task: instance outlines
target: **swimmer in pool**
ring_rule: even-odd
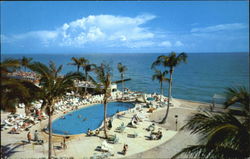
[[[86,118],[85,118],[81,121],[86,121],[88,119]]]
[[[79,114],[78,117],[79,118],[83,117]]]

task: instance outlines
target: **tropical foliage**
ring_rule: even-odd
[[[171,52],[168,56],[162,55],[158,57],[157,57],[156,61],[154,61],[151,67],[153,69],[157,66],[162,66],[166,68],[169,68],[170,78],[169,82],[168,97],[168,104],[165,116],[164,117],[160,123],[165,123],[168,115],[170,103],[171,98],[172,86],[172,75],[174,71],[174,68],[180,64],[182,63],[180,62],[186,62],[187,58],[187,54],[185,53],[180,53],[178,56],[175,52]]]
[[[109,65],[107,64],[103,64],[103,63],[98,67],[96,69],[96,74],[99,81],[98,87],[101,87],[103,91],[104,96],[103,100],[104,106],[104,133],[106,139],[108,137],[107,132],[107,125],[106,121],[107,115],[107,109],[108,99],[111,95],[111,69]]]
[[[33,58],[28,58],[24,56],[23,56],[21,60],[20,58],[20,62],[21,66],[24,68],[25,72],[26,70],[29,66]]]
[[[88,60],[82,57],[80,58],[73,57],[70,59],[74,62],[70,63],[67,64],[72,65],[73,65],[77,67],[77,72],[81,71],[80,70],[80,67],[84,65],[83,64],[87,63],[88,61]]]
[[[82,66],[83,69],[85,74],[85,81],[89,82],[88,81],[90,80],[95,83],[95,81],[89,74],[89,72],[94,71],[96,67],[96,65],[94,64],[90,64],[89,60],[85,59],[81,66]],[[85,91],[84,91],[86,95],[87,93],[87,87],[85,87]]]
[[[190,157],[201,158],[212,158],[233,159],[237,158],[241,159],[246,158],[250,156],[250,116],[249,109],[243,109],[245,115],[240,117],[236,117],[229,112],[217,113],[206,112],[198,113],[193,116],[188,120],[187,124],[184,125],[182,129],[190,130],[192,134],[197,134],[201,136],[200,143],[197,145],[193,145],[183,149],[172,158],[177,158],[180,154],[185,154]],[[227,107],[233,104],[237,101],[244,107],[248,105],[249,106],[249,93],[245,88],[242,87],[238,88],[228,88],[228,97],[225,103]],[[240,100],[236,100],[236,97],[241,97]],[[241,96],[244,94],[244,98]],[[247,93],[248,96],[245,96]]]
[[[126,66],[124,65],[121,64],[123,63],[118,63],[117,68],[121,76],[122,86],[122,90],[124,96],[124,73],[128,70]]]
[[[7,59],[0,63],[1,73],[1,109],[5,111],[16,112],[16,105],[19,103],[24,103],[25,105],[26,113],[28,113],[27,109],[31,106],[31,102],[35,100],[39,99],[39,88],[32,83],[31,82],[20,79],[15,79],[10,77],[9,74],[15,71],[20,68],[20,61],[13,59]]]
[[[235,88],[227,88],[226,93],[225,91],[226,97],[226,102],[224,104],[226,108],[227,108],[232,105],[236,103],[239,103],[244,110],[249,112],[250,110],[250,94],[246,87],[237,87]]]
[[[77,73],[69,73],[63,76],[59,76],[59,72],[60,73],[62,69],[62,65],[61,65],[57,68],[55,64],[52,62],[50,62],[49,66],[47,66],[39,62],[34,62],[34,63],[30,65],[30,69],[37,73],[41,76],[40,81],[41,90],[42,94],[43,104],[42,106],[46,113],[48,114],[49,118],[48,122],[49,134],[49,151],[48,158],[51,158],[52,147],[52,117],[51,117],[54,111],[54,104],[64,96],[66,92],[71,91],[74,86],[74,84],[73,80],[76,79],[80,78],[80,75]]]
[[[155,70],[155,74],[152,76],[152,80],[158,80],[160,84],[161,95],[163,95],[163,82],[169,82],[169,79],[165,76],[169,73],[168,72],[167,70],[163,72],[159,70]]]

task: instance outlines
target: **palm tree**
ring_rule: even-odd
[[[111,69],[109,65],[107,64],[103,64],[102,62],[101,66],[97,67],[95,71],[97,75],[97,77],[100,83],[99,82],[98,87],[101,87],[104,94],[103,102],[104,104],[104,133],[106,139],[108,137],[107,132],[106,114],[107,110],[108,99],[111,95]]]
[[[169,68],[170,78],[169,82],[168,97],[168,103],[166,113],[163,119],[160,123],[162,124],[165,123],[168,115],[170,103],[171,98],[172,84],[172,75],[174,71],[174,68],[180,64],[182,62],[186,62],[187,56],[187,54],[185,53],[181,53],[177,56],[175,52],[171,52],[168,56],[163,55],[159,56],[156,60],[152,65],[151,68],[155,68],[157,66],[162,65],[163,67],[167,67]]]
[[[66,92],[71,91],[71,90],[74,86],[74,84],[73,80],[81,77],[79,75],[78,73],[69,73],[64,76],[59,76],[59,72],[60,73],[62,69],[62,65],[61,65],[57,68],[55,64],[51,61],[49,66],[47,66],[39,62],[34,62],[34,63],[30,65],[30,69],[37,73],[41,76],[40,80],[40,84],[42,93],[41,92],[44,101],[42,106],[45,108],[41,108],[45,110],[49,117],[48,123],[49,133],[49,149],[48,158],[50,159],[51,157],[52,147],[52,115],[54,111],[54,104],[64,96]]]
[[[20,61],[15,59],[7,59],[0,63],[1,73],[1,88],[0,86],[1,92],[1,110],[13,112],[16,112],[16,105],[19,103],[25,103],[25,110],[31,105],[28,105],[29,101],[34,98],[36,94],[33,92],[38,92],[38,87],[36,87],[33,83],[23,80],[11,78],[8,74],[13,72],[20,68]]]
[[[80,70],[80,68],[83,64],[88,62],[88,60],[82,57],[80,58],[73,57],[70,59],[74,62],[72,63],[68,63],[69,65],[73,65],[77,66],[77,72],[81,71]]]
[[[228,113],[224,112],[219,114],[217,113],[208,112],[198,113],[191,117],[188,121],[181,129],[186,129],[191,131],[191,134],[199,134],[202,136],[200,145],[195,145],[185,148],[174,156],[173,158],[175,158],[181,154],[186,154],[193,157],[200,158],[230,158],[234,159],[237,158],[246,158],[250,157],[250,123],[249,100],[250,94],[245,87],[240,87],[236,88],[227,88],[226,95],[225,108],[237,102],[240,104],[243,109],[244,116],[240,117],[236,117],[229,112]]]
[[[162,72],[159,70],[155,70],[155,74],[152,76],[152,80],[158,80],[160,84],[161,95],[163,96],[163,82],[164,82],[168,81],[169,83],[169,79],[165,77],[168,73],[168,71],[167,70],[163,72]]]
[[[10,59],[6,59],[2,62],[0,62],[1,78],[4,77],[6,77],[8,73],[11,73],[15,71],[20,68],[20,62],[18,60],[9,58]]]
[[[96,67],[96,65],[95,64],[91,64],[90,65],[89,60],[85,59],[82,64],[83,65],[81,65],[85,73],[85,78],[86,82],[88,82],[90,77],[93,82],[93,78],[90,76],[89,76],[88,72],[93,71]],[[87,92],[87,86],[85,86],[85,92],[84,90],[86,96]]]
[[[26,73],[27,66],[28,67],[31,62],[33,58],[28,58],[24,56],[23,56],[21,60],[20,61],[21,66],[23,66]]]
[[[117,68],[120,74],[121,74],[122,88],[122,93],[123,91],[122,99],[124,95],[124,80],[123,82],[124,78],[124,74],[126,70],[127,71],[128,70],[126,66],[124,65],[121,64],[123,63],[118,63]]]
[[[246,87],[238,87],[234,88],[227,88],[226,93],[225,91],[226,95],[226,102],[224,104],[227,109],[230,105],[236,104],[234,103],[239,103],[244,110],[249,111],[250,111],[250,94]]]
[[[208,112],[198,113],[193,116],[189,119],[187,124],[181,129],[191,130],[191,134],[197,134],[201,135],[200,144],[196,145],[189,146],[183,149],[172,158],[178,157],[179,155],[184,154],[188,155],[188,157],[197,158],[210,158],[233,159],[238,159],[248,158],[250,155],[250,125],[249,127],[250,116],[249,111],[245,118],[240,121],[240,120],[235,117],[230,113],[226,113],[214,114]]]

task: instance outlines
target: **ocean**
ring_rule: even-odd
[[[225,92],[225,88],[230,87],[244,86],[249,88],[249,53],[190,53],[188,56],[187,63],[182,63],[176,67],[173,76],[173,81],[172,96],[175,98],[205,102],[211,102],[213,94],[223,94]],[[133,91],[140,91],[148,93],[160,93],[160,83],[157,81],[152,81],[153,70],[151,70],[151,65],[158,56],[163,54],[150,53],[144,54],[140,53],[134,54],[130,53],[126,54],[118,54],[115,53],[111,54],[15,54],[2,54],[2,60],[9,58],[23,58],[21,56],[32,57],[34,61],[39,61],[46,64],[51,60],[55,62],[58,65],[63,64],[63,68],[62,75],[70,71],[76,71],[76,67],[67,64],[71,62],[71,57],[83,57],[88,59],[92,63],[99,64],[103,62],[109,63],[112,68],[112,81],[120,80],[120,75],[117,69],[117,65],[120,61],[124,65],[126,65],[128,69],[125,73],[125,78],[131,78],[132,80],[126,82],[124,86]],[[164,95],[167,96],[168,90],[168,84],[164,82]],[[117,87],[121,89],[121,83]],[[94,76],[93,72],[91,75]]]

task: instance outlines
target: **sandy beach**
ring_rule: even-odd
[[[128,111],[122,119],[115,119],[114,121],[113,128],[108,133],[117,135],[120,141],[116,144],[112,144],[112,151],[114,155],[109,158],[156,158],[169,158],[186,146],[196,143],[197,138],[184,131],[178,131],[181,126],[185,123],[189,116],[198,111],[201,106],[205,107],[209,105],[209,103],[196,102],[178,99],[173,99],[174,107],[170,107],[169,115],[166,124],[161,125],[157,124],[157,128],[161,128],[163,133],[163,138],[160,140],[146,140],[144,136],[149,136],[149,132],[145,131],[145,128],[152,123],[156,123],[161,120],[167,108],[159,108],[152,113],[147,113],[148,118],[141,122],[136,129],[130,128],[126,128],[125,133],[116,133],[114,129],[123,123],[128,123],[133,115],[133,112]],[[27,141],[27,131],[22,132],[19,134],[8,134],[6,130],[1,131],[1,145],[9,145],[13,150],[9,157],[12,158],[29,158],[36,158],[47,157],[48,145],[47,138],[48,140],[48,135],[40,130],[47,124],[47,120],[45,120],[33,126],[30,130],[32,132],[39,129],[39,137],[45,141],[44,145],[22,144],[22,141]],[[95,151],[96,147],[101,145],[103,141],[103,133],[102,130],[98,137],[95,136],[91,137],[87,137],[84,134],[75,136],[66,141],[67,145],[67,150],[60,150],[54,149],[52,153],[54,157],[72,157],[77,158],[90,157],[94,155],[100,155],[102,152]],[[62,142],[62,137],[57,137],[53,136],[53,146],[60,146],[60,142]],[[120,154],[125,143],[129,145],[129,148],[126,156]],[[127,135],[135,133],[136,132],[139,134],[137,138],[128,138]],[[10,113],[1,113],[1,119],[3,119]],[[63,111],[52,118],[55,119],[63,114]],[[177,132],[176,129],[176,120],[175,115],[178,115]],[[23,113],[24,109],[18,109],[19,113]]]

